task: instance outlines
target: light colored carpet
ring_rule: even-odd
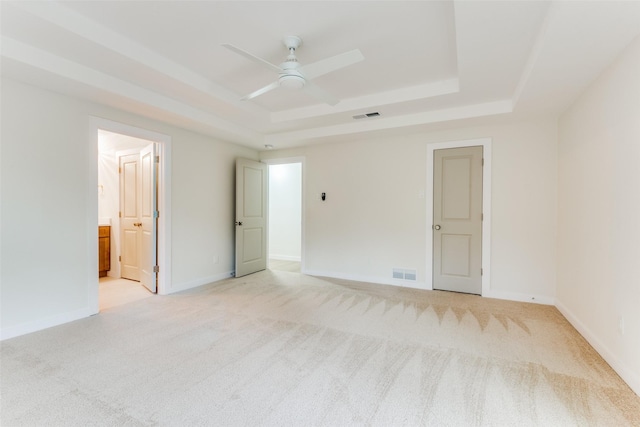
[[[152,426],[320,426],[370,425],[375,426],[640,426],[640,400],[553,307],[495,300],[446,292],[414,290],[309,277],[296,273],[269,270],[248,276],[230,279],[171,296],[154,296],[119,306],[93,317],[1,342],[1,426]]]

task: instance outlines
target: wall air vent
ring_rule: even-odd
[[[373,118],[381,116],[379,112],[369,112],[371,113],[367,113],[356,115],[355,116],[354,114],[353,119],[359,120],[357,119]]]
[[[392,275],[393,279],[398,279],[416,281],[417,279],[417,271],[413,269],[407,269],[393,268]]]
[[[415,270],[405,270],[405,280],[409,280],[416,281],[417,277],[417,274]]]

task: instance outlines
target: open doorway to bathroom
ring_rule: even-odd
[[[268,268],[272,270],[296,272],[301,272],[302,256],[302,236],[303,232],[302,213],[302,161],[288,161],[283,163],[269,164],[269,205]]]
[[[126,135],[99,129],[98,134],[98,203],[99,227],[99,311],[151,296],[151,292],[141,284],[142,240],[142,231],[140,215],[143,195],[140,189],[143,180],[142,176],[141,153],[155,142]],[[155,243],[152,252],[157,253]],[[157,185],[152,184],[153,192]]]
[[[99,173],[103,156],[99,156],[99,136],[105,132],[145,140],[149,145],[141,151],[142,168],[146,171],[141,177],[156,182],[154,190],[150,190],[143,196],[143,200],[150,200],[149,194],[153,194],[153,200],[145,205],[147,209],[142,212],[143,230],[148,230],[149,218],[153,219],[151,227],[155,227],[155,231],[146,234],[145,238],[156,237],[152,244],[143,247],[153,247],[155,250],[145,252],[146,259],[140,260],[145,269],[141,283],[152,285],[152,293],[167,294],[171,292],[171,213],[171,136],[98,117],[90,117],[91,141],[95,151],[90,158],[88,182],[92,184],[87,187],[89,197],[95,197],[96,203],[91,209],[91,215],[94,219],[87,223],[92,237],[89,242],[91,247],[95,247],[95,260],[99,261],[99,248],[100,224],[114,226],[120,215],[114,208],[107,213],[99,207],[108,195],[109,184],[118,199],[120,195],[118,180],[111,176],[110,181]],[[91,312],[97,314],[100,310],[100,295],[99,270],[103,271],[102,275],[107,278],[120,279],[117,268],[122,272],[121,254],[115,242],[115,253],[109,253],[109,265],[105,273],[97,261],[90,270],[87,283],[89,308]],[[112,148],[111,163],[115,163],[116,151],[124,152],[131,148],[126,145],[122,148]],[[121,235],[121,229],[109,234],[108,242],[112,243],[114,235]],[[94,240],[93,235],[95,228],[98,229]],[[147,149],[152,148],[157,151],[153,153]],[[110,271],[115,266],[117,271]],[[154,273],[148,275],[150,269]],[[151,188],[145,184],[144,188]],[[153,265],[149,270],[148,265]]]

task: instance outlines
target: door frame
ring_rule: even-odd
[[[301,243],[301,250],[300,254],[301,258],[300,265],[300,271],[304,274],[306,273],[305,260],[305,196],[305,173],[306,175],[305,157],[300,156],[298,157],[272,158],[266,159],[261,159],[261,162],[265,163],[268,165],[274,165],[300,163],[301,165]],[[268,237],[269,233],[267,233],[267,249],[269,244]]]
[[[161,158],[158,167],[158,208],[160,215],[158,219],[157,238],[157,263],[160,267],[158,275],[158,294],[164,295],[171,292],[171,150],[172,136],[90,115],[89,134],[89,139],[91,147],[87,168],[88,173],[87,188],[87,194],[88,200],[94,200],[87,212],[87,223],[88,249],[90,256],[91,263],[88,270],[88,308],[92,314],[97,314],[99,310],[99,297],[98,292],[99,286],[97,260],[98,254],[97,249],[98,237],[96,232],[98,225],[98,131],[103,130],[147,140],[157,143],[157,155]]]
[[[441,149],[458,148],[474,146],[482,146],[484,163],[482,189],[483,214],[482,231],[482,284],[481,295],[485,296],[490,293],[491,275],[491,190],[491,176],[492,142],[491,138],[479,138],[468,140],[450,141],[427,144],[427,169],[425,197],[426,201],[426,258],[425,279],[426,289],[433,290],[433,188],[434,181],[433,176],[434,151]]]

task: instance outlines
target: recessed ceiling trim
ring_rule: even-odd
[[[393,104],[438,96],[459,93],[459,82],[458,78],[453,78],[436,82],[365,96],[347,99],[341,101],[335,106],[321,105],[321,104],[289,110],[274,112],[270,115],[272,123],[277,123],[297,120],[322,116],[345,112],[366,110],[376,106]]]
[[[56,2],[13,2],[12,4],[33,15],[96,44],[126,57],[135,62],[182,83],[200,92],[213,96],[244,110],[261,114],[267,114],[268,110],[256,104],[240,102],[240,95],[209,80],[177,63],[166,58],[141,45],[66,7]]]
[[[361,120],[338,125],[314,128],[297,131],[272,134],[265,136],[265,143],[277,143],[281,146],[285,143],[294,143],[313,139],[381,130],[399,128],[441,122],[508,113],[513,111],[511,99],[471,105],[400,116],[379,118],[375,120]]]
[[[202,123],[206,123],[227,134],[234,135],[245,141],[262,142],[262,136],[258,133],[249,130],[226,120],[165,96],[111,76],[96,70],[65,59],[2,35],[0,41],[2,48],[2,56],[65,78],[79,82],[99,90],[104,91],[190,119]]]

